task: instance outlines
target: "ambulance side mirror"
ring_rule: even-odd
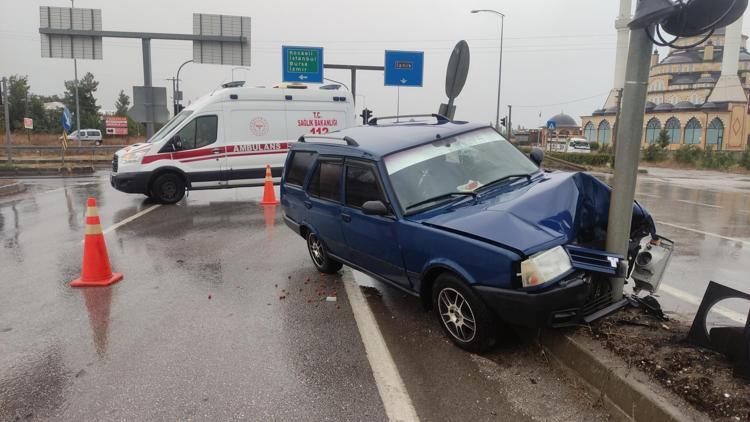
[[[178,151],[183,149],[182,141],[180,136],[179,135],[175,135],[170,139],[169,144],[170,144],[173,151]]]

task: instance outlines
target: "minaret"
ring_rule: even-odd
[[[615,67],[613,88],[610,92],[603,108],[613,107],[617,106],[617,90],[624,88],[625,76],[629,44],[629,39],[630,31],[627,25],[631,21],[632,17],[631,13],[632,9],[632,0],[620,0],[619,14],[615,21],[615,27],[617,31],[617,45]]]
[[[741,16],[737,21],[726,27],[723,54],[721,75],[708,98],[708,102],[746,102],[747,100],[743,87],[738,75],[739,59],[740,48],[742,44],[742,23],[743,19]]]

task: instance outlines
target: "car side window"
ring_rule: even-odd
[[[181,129],[177,134],[180,138],[182,143],[182,150],[188,150],[203,147],[211,144],[215,142],[217,138],[218,117],[214,115],[208,116],[200,116],[194,119]]]
[[[291,158],[290,163],[286,170],[285,183],[290,185],[303,186],[306,175],[315,155],[313,152],[303,151],[298,151],[291,153],[293,154]]]
[[[383,193],[378,183],[376,174],[371,167],[357,166],[347,166],[345,191],[346,189],[346,205],[356,208],[361,208],[364,203],[368,201],[374,201],[378,200],[386,203]]]
[[[339,161],[319,161],[310,179],[308,186],[308,194],[314,197],[340,202],[340,191],[341,175],[343,164]]]

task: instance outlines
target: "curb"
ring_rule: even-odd
[[[670,401],[671,393],[650,381],[647,376],[634,368],[630,368],[619,358],[605,350],[599,350],[593,345],[585,345],[571,334],[550,330],[541,330],[537,341],[547,354],[553,358],[555,364],[570,372],[579,380],[599,395],[606,406],[616,419],[636,421],[669,421],[708,420],[705,416],[696,412],[685,412]]]
[[[20,182],[16,182],[8,185],[0,186],[0,197],[7,196],[23,192],[27,189],[24,184]]]
[[[0,177],[9,177],[40,176],[59,176],[64,177],[69,176],[93,174],[96,170],[94,167],[88,166],[83,167],[63,168],[24,168],[6,169],[0,170]]]

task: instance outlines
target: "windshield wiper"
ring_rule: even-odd
[[[429,203],[438,201],[442,199],[449,198],[455,196],[472,196],[476,200],[478,196],[476,192],[470,191],[456,191],[454,192],[450,192],[420,201],[414,204],[409,205],[406,209],[407,210]]]
[[[510,179],[525,178],[529,181],[531,181],[532,175],[530,174],[523,173],[521,174],[515,174],[507,175],[503,177],[490,182],[484,185],[479,188],[481,190],[485,190],[490,187]]]

